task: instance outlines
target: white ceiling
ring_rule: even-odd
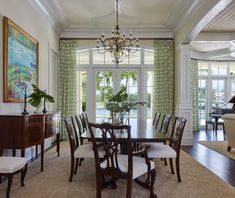
[[[192,0],[126,0],[120,0],[120,7],[120,26],[127,27],[164,27],[169,28],[168,24],[175,19],[171,16],[178,14],[183,11],[186,6],[191,4]],[[69,26],[86,27],[94,27],[94,26],[110,28],[114,27],[115,23],[115,17],[114,4],[115,0],[58,0],[59,4],[63,9],[65,18]]]
[[[140,30],[143,38],[168,37],[174,37],[175,32],[183,28],[186,23],[187,25],[187,19],[195,15],[196,11],[200,14],[203,5],[208,6],[208,13],[216,3],[221,2],[230,3],[231,0],[148,0],[120,0],[120,10],[119,25],[123,32],[133,30],[133,33],[139,37]],[[61,36],[68,35],[71,37],[75,37],[79,35],[88,39],[92,32],[94,36],[98,34],[93,32],[105,31],[110,32],[115,26],[115,0],[29,0],[45,17],[59,29]],[[235,34],[233,39],[230,37],[224,40],[197,39],[190,44],[193,51],[203,53],[207,56],[209,56],[220,53],[224,48],[223,58],[226,53],[230,58],[235,49],[234,44],[231,40],[235,40]],[[230,33],[235,32],[235,0],[232,0],[232,3],[216,16],[211,22],[204,25],[202,31],[207,33],[222,32]],[[143,31],[147,35],[143,36]],[[206,37],[210,38],[210,34]]]

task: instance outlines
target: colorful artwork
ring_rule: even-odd
[[[4,17],[4,102],[22,102],[24,98],[24,90],[26,85],[26,92],[28,97],[32,91],[32,84],[38,84],[38,42],[34,39],[27,33],[19,27],[16,24],[6,17]]]

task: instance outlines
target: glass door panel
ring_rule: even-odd
[[[229,100],[234,94],[235,96],[235,79],[231,79],[231,93],[228,98]]]
[[[77,108],[79,113],[83,111],[86,111],[86,107],[87,91],[87,72],[85,71],[78,71],[78,108]]]
[[[201,79],[198,81],[198,85],[199,91],[198,90],[199,105],[199,109],[198,114],[199,112],[199,120],[200,126],[205,126],[205,122],[207,118],[206,118],[208,113],[206,111],[207,107],[206,109],[206,97],[207,99],[206,95],[207,81],[205,79]]]
[[[212,80],[212,90],[211,94],[212,98],[211,96],[212,105],[211,103],[212,108],[215,107],[222,107],[224,105],[225,101],[225,92],[224,94],[225,88],[225,80],[219,80],[215,79],[217,80]]]
[[[127,92],[128,96],[128,102],[134,103],[138,101],[138,75],[137,71],[121,71],[121,80],[120,84],[121,88],[122,86],[126,87]],[[129,114],[129,121],[130,125],[135,126],[137,126],[138,110],[136,109],[131,109],[130,113]]]
[[[147,126],[151,126],[153,115],[153,98],[154,82],[154,75],[153,71],[147,71],[147,101],[146,99],[147,103]]]
[[[109,71],[96,71],[96,76],[95,74],[96,80],[96,122],[107,122],[110,117],[110,111],[109,111],[105,108],[105,104],[107,101],[109,96],[112,95],[113,91],[113,72]]]

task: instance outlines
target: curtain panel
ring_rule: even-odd
[[[155,112],[159,112],[162,114],[168,113],[174,116],[174,75],[174,41],[169,39],[170,40],[155,40],[154,43],[154,90],[153,107],[153,111]]]
[[[77,112],[77,99],[78,101],[77,92],[77,75],[76,58],[78,45],[78,41],[76,40],[60,40],[59,48],[60,54],[59,78],[58,83],[59,81],[58,96],[58,111],[61,112],[62,116],[61,127],[61,139],[67,138],[67,134],[66,129],[64,123],[64,118],[67,116],[73,116],[78,113]]]
[[[193,131],[199,131],[199,121],[198,110],[199,106],[198,91],[198,61],[193,59],[191,61],[191,77],[192,81],[191,85],[192,95],[192,100],[193,116]]]

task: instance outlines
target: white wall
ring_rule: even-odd
[[[3,103],[3,15],[9,18],[38,41],[39,43],[39,88],[49,90],[49,79],[48,75],[49,55],[49,51],[53,50],[58,52],[59,40],[59,36],[42,16],[38,14],[28,0],[0,0],[0,114],[15,113],[21,113],[23,109],[23,103]],[[31,148],[26,150],[26,155],[29,159],[34,154],[34,149]],[[51,138],[46,140],[46,147],[50,146],[50,145],[54,138]],[[32,113],[35,109],[28,104],[27,110]]]
[[[9,113],[18,113],[22,112],[23,108],[23,104],[19,103],[3,103],[3,42],[3,16],[6,16],[16,23],[20,27],[27,32],[36,39],[39,43],[39,88],[48,90],[49,79],[48,78],[49,49],[48,46],[53,50],[58,51],[59,36],[42,16],[38,14],[28,0],[0,0],[0,114]],[[34,108],[28,106],[28,111],[34,111]]]

